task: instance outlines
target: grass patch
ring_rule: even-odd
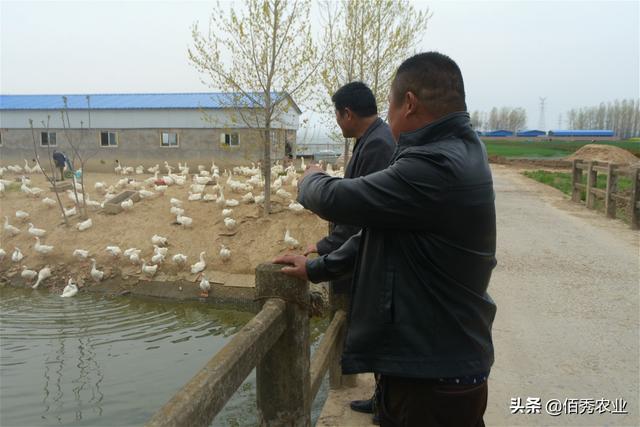
[[[484,139],[481,137],[487,149],[488,154],[506,157],[519,158],[555,158],[568,156],[583,146],[591,143],[590,141],[534,140]],[[637,156],[640,156],[640,142],[628,141],[596,141],[595,144],[610,145],[619,147],[631,152]]]
[[[542,183],[553,187],[568,195],[572,195],[572,174],[565,172],[554,172],[542,170],[536,170],[534,171],[524,171],[523,175]],[[630,214],[628,206],[617,205],[616,213],[616,217],[630,223]],[[619,177],[618,180],[617,192],[628,192],[631,188],[631,179],[626,177]],[[606,175],[597,175],[596,188],[606,189]],[[604,211],[604,200],[597,198],[595,204],[595,210]],[[581,190],[581,200],[586,201],[586,190]],[[582,174],[582,184],[586,184],[586,173]]]

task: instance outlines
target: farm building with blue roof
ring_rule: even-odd
[[[261,159],[263,151],[260,114],[261,98],[259,94],[201,93],[151,93],[143,94],[118,94],[22,95],[0,95],[0,158],[3,163],[34,158],[33,139],[29,122],[33,123],[39,155],[46,155],[50,146],[71,154],[72,150],[67,140],[77,141],[81,149],[91,157],[86,166],[90,170],[110,170],[117,159],[122,164],[151,166],[166,161],[198,162],[214,159],[218,162],[233,165]],[[272,126],[272,159],[279,159],[295,149],[296,134],[299,123],[300,109],[288,94],[274,94],[272,98],[279,102],[279,108]],[[69,119],[69,125],[62,122],[62,110]]]

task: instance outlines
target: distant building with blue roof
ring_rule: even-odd
[[[81,148],[92,155],[87,167],[110,171],[116,160],[127,166],[142,165],[146,167],[165,162],[211,162],[237,164],[260,160],[263,152],[262,140],[258,129],[263,125],[260,117],[261,95],[256,93],[240,94],[202,92],[198,93],[144,93],[44,95],[0,95],[0,162],[5,163],[34,158],[33,141],[29,122],[33,122],[39,156],[48,155],[50,147],[72,154],[66,135],[79,142]],[[279,110],[272,124],[272,158],[277,160],[294,151],[301,110],[289,95],[274,93],[272,99],[279,101]],[[69,130],[61,115],[62,110],[69,119]]]
[[[612,130],[550,130],[548,134],[551,137],[566,137],[589,138],[601,138],[614,137],[616,133]]]
[[[509,137],[514,135],[514,132],[509,130],[494,130],[490,131],[487,131],[483,133],[484,138],[485,137]]]
[[[545,131],[537,130],[521,130],[523,131],[518,131],[516,134],[517,137],[536,137],[545,136],[546,132]]]

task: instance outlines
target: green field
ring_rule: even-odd
[[[485,139],[481,137],[487,148],[488,155],[493,156],[497,156],[519,158],[556,158],[568,156],[584,145],[590,144],[590,141],[534,140]],[[595,144],[611,145],[619,147],[629,151],[640,157],[640,142],[630,141],[596,141]]]

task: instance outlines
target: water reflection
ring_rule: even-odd
[[[253,315],[247,313],[217,310],[198,303],[177,303],[97,296],[82,293],[69,300],[45,293],[0,286],[0,425],[141,425],[224,344],[232,334]]]

